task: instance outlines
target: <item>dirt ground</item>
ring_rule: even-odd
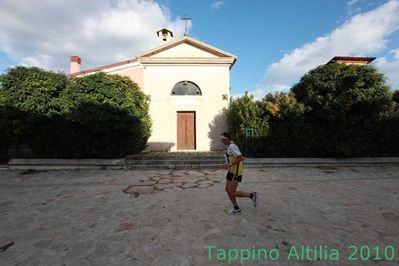
[[[131,171],[125,170],[25,171],[0,171],[0,265],[230,265],[399,265],[399,166],[389,166],[295,167],[281,167],[245,170],[243,182],[238,186],[241,191],[257,191],[260,196],[259,206],[255,209],[249,199],[239,198],[242,215],[226,215],[231,205],[224,190],[225,170],[198,170],[182,171],[160,170]]]

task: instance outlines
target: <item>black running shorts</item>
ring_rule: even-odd
[[[228,172],[226,176],[226,179],[230,181],[234,181],[241,182],[242,180],[242,176],[237,176],[234,174],[230,172]]]

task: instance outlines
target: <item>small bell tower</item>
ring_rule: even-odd
[[[165,28],[162,29],[158,31],[157,30],[157,34],[159,41],[160,44],[163,44],[169,41],[173,38],[173,32],[172,32],[169,30]]]

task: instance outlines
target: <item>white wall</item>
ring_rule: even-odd
[[[150,150],[176,150],[177,124],[177,111],[196,111],[196,150],[201,151],[209,151],[211,148],[211,139],[209,135],[211,124],[217,119],[216,129],[211,132],[214,136],[214,142],[218,144],[216,147],[221,148],[219,144],[219,134],[226,129],[225,117],[217,117],[228,104],[228,100],[222,100],[222,94],[227,94],[229,98],[229,65],[223,65],[214,66],[206,65],[196,66],[184,65],[179,66],[146,66],[144,70],[144,94],[151,95],[150,112],[153,122],[152,135],[149,140]],[[198,85],[202,92],[202,96],[171,96],[171,91],[175,84],[185,80],[191,81]]]

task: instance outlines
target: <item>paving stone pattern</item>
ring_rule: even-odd
[[[154,192],[161,191],[166,189],[177,188],[185,189],[192,188],[206,188],[212,186],[216,183],[222,183],[215,174],[211,172],[201,171],[171,171],[169,172],[159,173],[151,175],[146,178],[139,179],[139,184],[131,185],[124,189],[123,192],[135,195],[137,197],[141,194],[150,194]]]

